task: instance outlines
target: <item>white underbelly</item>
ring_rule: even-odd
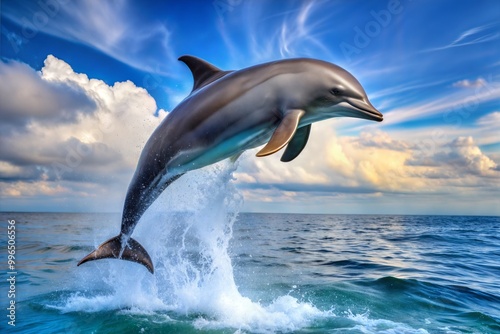
[[[242,132],[231,138],[211,147],[202,147],[180,152],[169,164],[167,178],[192,170],[201,168],[212,164],[241,153],[246,150],[257,147],[266,143],[270,138],[274,129],[262,128],[263,129]]]

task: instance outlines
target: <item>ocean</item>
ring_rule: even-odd
[[[155,265],[155,275],[136,263],[113,260],[99,260],[76,267],[78,261],[102,242],[118,233],[121,214],[85,213],[0,213],[2,268],[0,333],[353,333],[500,333],[500,217],[444,216],[263,214],[238,212],[242,198],[231,182],[232,171],[223,169],[198,173],[182,182],[150,208],[134,232],[134,236],[149,252]],[[12,271],[7,267],[8,225],[15,220],[15,263]],[[9,325],[10,301],[15,301],[15,326]],[[16,297],[7,297],[13,287]],[[13,275],[16,282],[5,282]]]

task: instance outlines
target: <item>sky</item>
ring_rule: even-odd
[[[308,145],[298,158],[286,164],[279,161],[280,154],[262,158],[255,157],[256,150],[245,153],[240,159],[234,182],[244,199],[243,211],[357,214],[423,214],[500,215],[500,2],[495,0],[469,1],[444,0],[314,1],[219,0],[209,1],[87,1],[49,0],[32,1],[2,0],[0,4],[1,17],[0,74],[0,211],[121,212],[126,191],[143,146],[156,126],[189,94],[193,83],[190,71],[177,58],[186,54],[204,59],[225,70],[235,70],[270,61],[299,57],[317,58],[334,63],[348,70],[361,82],[374,106],[385,115],[382,123],[343,118],[332,119],[313,124]]]

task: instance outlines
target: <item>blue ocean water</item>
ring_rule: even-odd
[[[146,214],[134,234],[154,259],[155,276],[138,264],[114,260],[103,260],[76,266],[78,261],[100,243],[119,231],[120,214],[68,213],[0,213],[2,269],[0,333],[15,333],[500,333],[500,217],[357,215],[314,215],[237,213],[241,198],[230,184],[231,171],[217,170],[203,177],[214,178],[214,182],[199,182],[194,177],[183,182],[170,193],[183,196],[167,195]],[[9,326],[7,315],[7,220],[16,220],[16,327]]]

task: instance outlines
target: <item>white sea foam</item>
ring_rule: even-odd
[[[359,331],[363,333],[372,333],[395,334],[429,334],[426,330],[421,328],[419,329],[415,329],[405,324],[383,319],[373,319],[369,318],[368,314],[354,314],[350,313],[347,317],[355,322],[357,324],[351,329]]]
[[[309,325],[317,319],[330,316],[330,312],[322,311],[309,303],[300,301],[289,295],[277,297],[270,305],[263,305],[240,294],[234,278],[232,262],[228,251],[234,223],[242,203],[242,197],[231,181],[236,166],[226,161],[204,169],[190,172],[172,184],[147,212],[133,235],[149,251],[155,265],[155,276],[150,275],[143,267],[124,261],[97,261],[86,267],[86,272],[79,269],[80,279],[83,285],[78,288],[87,292],[74,294],[65,300],[62,305],[54,306],[64,312],[80,311],[93,312],[116,309],[141,314],[167,311],[195,317],[193,325],[197,328],[233,328],[241,331],[260,332],[293,331]],[[92,291],[96,286],[106,287],[112,292]]]
[[[271,304],[267,306],[263,306],[248,299],[241,296],[230,301],[222,308],[218,318],[214,319],[199,318],[194,323],[196,327],[201,329],[208,328],[218,328],[231,327],[246,331],[263,333],[279,331],[280,332],[288,332],[300,329],[310,325],[315,320],[329,316],[330,312],[324,312],[319,310],[309,303],[301,303],[297,299],[290,296],[283,296],[279,297]]]

